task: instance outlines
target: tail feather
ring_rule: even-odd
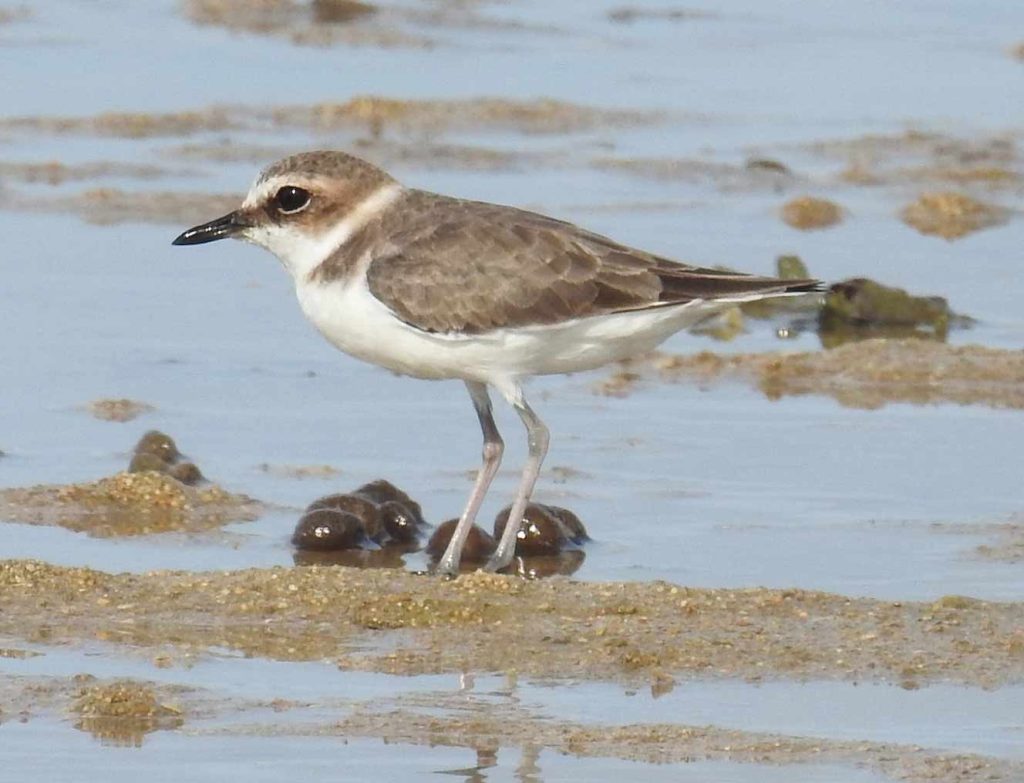
[[[823,283],[813,279],[799,279],[793,280],[731,273],[714,270],[691,270],[685,273],[677,273],[673,270],[658,270],[663,289],[659,298],[661,303],[680,303],[696,299],[706,300],[727,299],[750,296],[767,296],[786,293],[809,293],[823,290]]]

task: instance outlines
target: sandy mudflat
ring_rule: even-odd
[[[947,681],[992,686],[1024,678],[1024,606],[948,596],[933,603],[887,602],[799,590],[711,590],[679,587],[664,583],[588,583],[560,579],[527,582],[515,577],[471,574],[452,582],[412,573],[332,568],[255,569],[212,573],[159,572],[133,575],[55,566],[33,561],[5,561],[0,568],[0,633],[17,638],[69,642],[103,639],[144,647],[171,645],[190,651],[226,646],[249,655],[285,660],[333,659],[343,668],[407,674],[470,671],[489,672],[516,671],[535,676],[642,681],[675,676],[872,680],[917,685],[924,682]],[[394,645],[380,651],[365,648],[369,640],[388,638]]]
[[[996,408],[1024,409],[1024,351],[992,348],[977,345],[955,346],[929,340],[913,339],[905,340],[873,339],[845,344],[827,351],[790,353],[774,352],[726,355],[706,352],[690,355],[656,354],[626,363],[596,387],[600,393],[621,397],[648,378],[696,383],[706,385],[728,380],[751,383],[770,398],[815,394],[830,396],[849,408],[877,408],[889,403],[981,405]]]

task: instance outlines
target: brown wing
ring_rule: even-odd
[[[450,199],[412,192],[392,211],[394,224],[383,228],[392,249],[373,257],[367,272],[369,291],[408,323],[426,331],[478,333],[497,328],[547,324],[569,319],[705,299],[813,288],[814,281],[787,281],[717,271],[680,264],[633,249],[561,221],[510,207]]]

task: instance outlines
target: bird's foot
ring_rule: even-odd
[[[512,556],[499,556],[499,552],[496,552],[484,565],[481,570],[488,573],[496,573],[501,571],[509,566],[512,560]]]
[[[445,580],[453,580],[459,576],[459,568],[457,563],[442,559],[430,569],[431,573],[435,576],[440,577]]]

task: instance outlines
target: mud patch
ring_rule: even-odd
[[[973,551],[977,556],[988,560],[1007,563],[1024,563],[1024,517],[1004,524],[992,526],[990,530],[992,538],[991,543],[980,545]],[[1024,653],[1024,641],[1021,646]],[[976,532],[975,528],[970,532]]]
[[[276,477],[302,480],[307,479],[330,479],[341,475],[343,471],[333,466],[325,464],[315,465],[293,465],[262,463],[258,466],[260,471]]]
[[[424,139],[394,139],[357,137],[343,143],[344,148],[386,169],[398,165],[431,169],[478,171],[507,171],[542,165],[554,166],[569,156],[569,152],[531,152],[523,150],[506,150],[477,145],[432,142]],[[227,163],[245,162],[259,167],[292,153],[294,149],[261,145],[227,143],[215,141],[208,144],[187,144],[165,150],[165,154],[183,159]]]
[[[389,14],[383,20],[377,7],[365,3],[340,0],[317,0],[311,3],[300,3],[293,0],[185,0],[183,7],[185,16],[195,24],[223,27],[236,32],[280,37],[300,45],[324,46],[338,44],[353,46],[372,46],[388,48],[432,48],[440,42],[434,37],[404,29],[400,21]]]
[[[167,136],[186,136],[203,132],[221,132],[241,128],[255,120],[253,113],[236,107],[210,107],[201,110],[163,113],[123,112],[109,112],[87,117],[14,117],[0,121],[0,127],[8,130],[35,133],[92,135],[98,136],[133,139]]]
[[[69,164],[58,161],[48,161],[36,163],[0,162],[0,178],[34,184],[60,185],[68,182],[87,181],[108,178],[124,178],[148,180],[188,173],[179,171],[173,172],[155,165],[131,164],[109,161],[80,164]]]
[[[938,680],[993,686],[1024,679],[1024,657],[1020,651],[1024,605],[974,601],[964,608],[925,603],[875,601],[801,590],[715,590],[686,588],[667,584],[581,583],[560,579],[537,581],[476,573],[451,581],[401,572],[309,567],[205,573],[158,572],[136,575],[55,566],[33,561],[0,562],[0,632],[10,637],[58,643],[100,639],[139,647],[202,652],[223,646],[250,655],[285,660],[334,660],[341,668],[404,674],[512,670],[532,676],[648,682],[667,673],[693,676],[891,681],[915,686]]]
[[[217,528],[229,523],[256,520],[263,507],[249,497],[233,494],[215,485],[209,484],[199,487],[188,486],[166,474],[148,471],[135,473],[121,473],[94,482],[66,485],[50,485],[0,490],[0,516],[3,520],[38,525],[55,525],[100,538],[146,535],[175,531],[196,532]]]
[[[662,113],[597,108],[553,99],[520,101],[497,98],[479,98],[460,100],[407,100],[370,96],[359,96],[343,103],[322,103],[307,107],[286,107],[272,111],[272,118],[282,127],[306,127],[321,129],[356,125],[368,130],[371,136],[378,136],[385,129],[397,129],[406,133],[417,132],[436,133],[450,129],[511,130],[525,133],[558,134],[578,132],[601,127],[629,127],[665,119]]]
[[[152,412],[154,407],[146,403],[125,398],[105,398],[92,401],[85,406],[86,411],[95,418],[105,421],[120,422],[130,421],[145,413]]]
[[[619,173],[651,180],[710,184],[723,191],[753,191],[764,190],[777,191],[799,180],[782,164],[775,166],[759,165],[760,161],[752,161],[745,165],[738,165],[694,159],[664,158],[620,158],[600,157],[591,162],[596,169]]]
[[[402,99],[363,94],[344,102],[272,107],[236,106],[213,106],[195,110],[165,113],[107,113],[83,117],[17,117],[0,120],[0,129],[37,133],[93,135],[132,139],[158,137],[185,137],[201,133],[220,133],[245,130],[262,131],[296,128],[314,131],[348,127],[370,130],[373,136],[385,128],[420,134],[452,129],[469,130],[511,130],[526,133],[550,134],[575,132],[600,128],[630,127],[666,120],[664,112],[600,108],[548,98],[521,100],[487,97],[448,100]]]
[[[625,6],[612,9],[607,12],[607,16],[610,21],[623,24],[629,24],[639,21],[683,22],[687,21],[712,19],[718,17],[715,13],[703,10],[684,8],[671,8],[663,9],[633,6]]]
[[[225,214],[238,207],[242,199],[242,194],[222,195],[202,193],[147,191],[128,191],[103,187],[69,195],[44,198],[9,195],[0,199],[0,206],[9,210],[39,212],[58,212],[75,214],[89,223],[101,225],[113,225],[128,222],[138,222],[173,225],[198,223],[210,219],[211,215]]]
[[[806,146],[813,153],[845,161],[845,167],[839,175],[839,180],[848,184],[863,186],[898,185],[928,183],[947,183],[986,189],[1012,187],[1021,181],[1021,161],[1017,151],[1018,137],[1012,134],[963,138],[909,129],[903,134],[885,135],[865,135],[850,139],[820,141]]]
[[[923,340],[870,339],[842,345],[824,352],[721,355],[709,352],[692,355],[657,354],[623,363],[618,371],[597,385],[597,393],[620,397],[632,391],[649,377],[707,385],[724,380],[737,380],[753,384],[771,399],[795,395],[819,394],[832,397],[845,406],[872,409],[891,403],[936,404],[945,403],[1019,409],[1024,408],[1024,352],[974,346],[954,346]]]
[[[446,33],[462,29],[502,33],[552,33],[557,31],[551,26],[530,24],[484,13],[476,3],[445,3],[402,5],[371,4],[354,0],[315,0],[307,4],[293,0],[184,0],[184,15],[195,24],[220,26],[237,32],[282,38],[297,45],[314,46],[362,46],[425,49],[454,45]]]
[[[985,203],[960,193],[952,192],[936,192],[925,194],[901,211],[900,216],[905,223],[923,234],[939,236],[948,240],[953,240],[983,229],[1003,224],[1009,219],[1009,211],[1001,207]]]
[[[790,226],[802,230],[823,229],[837,224],[842,221],[843,214],[842,209],[835,203],[826,199],[804,196],[789,201],[782,207],[781,214],[782,220]]]

